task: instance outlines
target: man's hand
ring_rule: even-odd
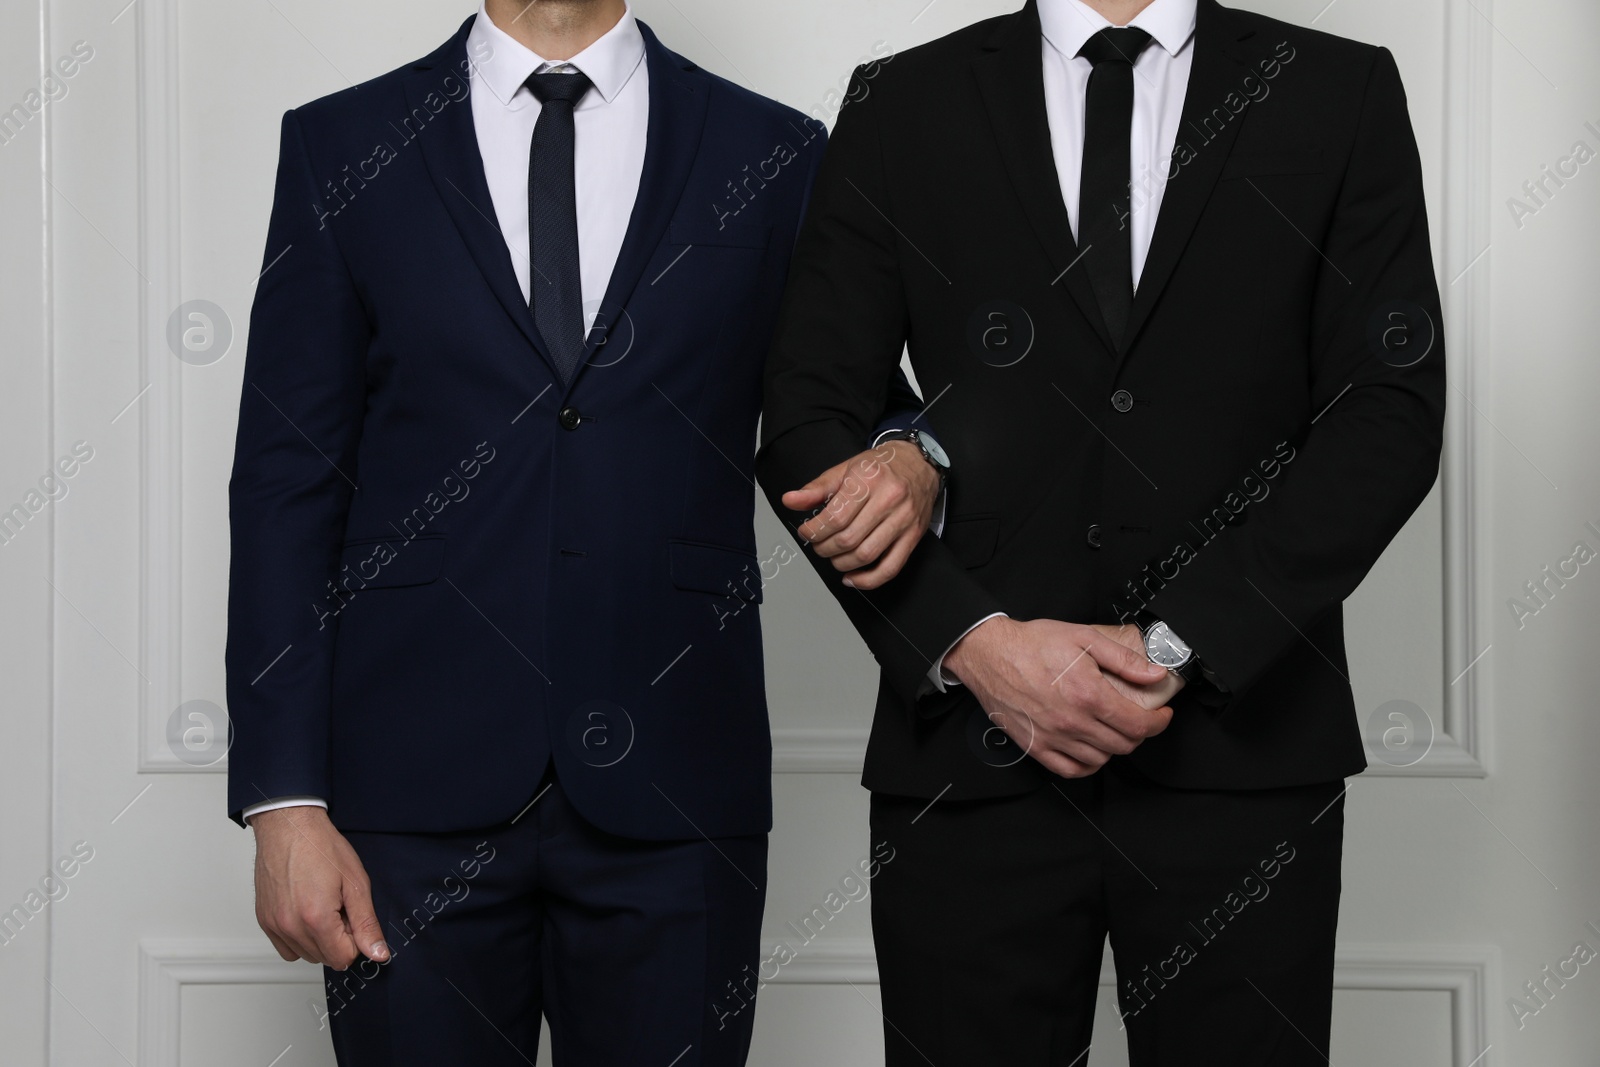
[[[1049,620],[1018,621],[996,616],[970,631],[945,657],[944,666],[974,692],[988,716],[1030,756],[1057,775],[1070,778],[1090,776],[1113,756],[1130,753],[1144,740],[1165,730],[1173,710],[1164,704],[1148,707],[1129,697],[1128,690],[1150,698],[1169,672],[1150,662],[1141,647],[1137,652],[1094,627]]]
[[[1147,710],[1169,705],[1172,698],[1186,685],[1186,681],[1175,672],[1165,671],[1166,677],[1152,684],[1144,685],[1131,685],[1119,677],[1108,675],[1107,679],[1118,691]],[[1131,624],[1116,626],[1105,624],[1094,624],[1094,629],[1128,647],[1139,655],[1148,658],[1142,634],[1137,627]]]
[[[939,474],[914,445],[905,441],[890,441],[829,469],[802,488],[783,494],[783,506],[795,511],[823,510],[798,528],[798,535],[837,569],[846,573],[845,584],[858,589],[877,589],[898,574],[927,529],[942,484]]]
[[[334,828],[325,809],[315,806],[298,806],[264,811],[249,819],[256,835],[256,913],[259,924],[284,960],[303,959],[345,971],[361,954],[381,964],[390,958],[371,899],[369,879],[351,844]]]

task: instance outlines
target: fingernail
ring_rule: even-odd
[[[856,588],[855,581],[851,578],[847,577],[842,580],[842,584],[852,589]]]
[[[379,941],[372,946],[372,957],[379,961],[386,960],[389,956],[389,948],[385,942]]]

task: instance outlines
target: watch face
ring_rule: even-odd
[[[1158,622],[1152,626],[1145,636],[1145,646],[1149,659],[1157,665],[1171,670],[1175,670],[1185,665],[1192,655],[1190,648],[1163,622]]]
[[[949,469],[951,465],[947,455],[936,439],[920,429],[917,433],[920,445],[936,466],[945,469]]]

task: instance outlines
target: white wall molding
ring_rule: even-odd
[[[166,718],[182,703],[181,554],[182,477],[181,428],[181,364],[167,346],[165,324],[181,299],[181,229],[178,20],[175,0],[143,0],[131,11],[136,21],[139,250],[140,269],[146,280],[140,311],[140,387],[147,390],[137,403],[141,443],[140,468],[140,664],[148,683],[140,689],[138,768],[140,772],[222,770],[226,764],[197,769],[174,756],[166,743]]]
[[[321,993],[321,968],[285,961],[269,950],[263,938],[241,939],[147,939],[140,942],[138,1045],[138,1067],[180,1067],[182,989],[187,985],[304,984]]]
[[[1494,986],[1498,965],[1498,950],[1491,946],[1454,945],[1350,944],[1336,948],[1335,988],[1349,990],[1443,992],[1451,997],[1452,1067],[1488,1067],[1496,1061],[1486,1054],[1490,1048],[1493,1025],[1488,1007],[1488,991]]]
[[[1445,7],[1442,239],[1440,253],[1447,368],[1452,387],[1448,400],[1442,470],[1444,701],[1431,750],[1411,766],[1391,766],[1382,747],[1369,740],[1369,775],[1408,777],[1485,777],[1488,772],[1488,733],[1484,721],[1485,675],[1492,663],[1492,652],[1486,653],[1490,610],[1478,579],[1483,565],[1482,543],[1488,526],[1488,506],[1480,476],[1482,416],[1475,410],[1479,381],[1486,381],[1490,344],[1490,302],[1491,46],[1490,0],[1447,0]]]
[[[789,729],[773,729],[773,773],[819,773],[860,775],[869,731],[864,728]]]

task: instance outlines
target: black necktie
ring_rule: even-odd
[[[581,360],[585,345],[574,169],[574,107],[593,84],[582,73],[534,73],[525,84],[543,105],[532,138],[529,175],[530,301],[535,323],[564,382],[570,381]]]
[[[1133,63],[1152,38],[1146,31],[1135,27],[1104,28],[1086,42],[1078,54],[1094,65],[1087,86],[1085,135],[1079,202],[1078,244],[1114,345],[1120,352],[1133,299],[1130,211],[1130,143],[1134,98]]]

